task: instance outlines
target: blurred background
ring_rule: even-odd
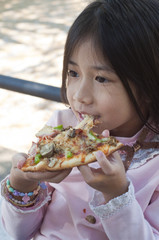
[[[68,30],[74,20],[84,7],[88,4],[89,0],[34,0],[30,1],[22,0],[0,0],[0,75],[4,75],[54,86],[61,87],[61,76],[63,55],[64,45]],[[51,116],[55,109],[62,109],[66,107],[63,104],[40,98],[27,95],[6,90],[0,88],[0,181],[9,173],[11,165],[11,159],[14,153],[19,152],[27,152],[31,145],[32,140],[35,138],[35,134],[46,122]],[[0,226],[0,239],[11,239],[3,231]]]

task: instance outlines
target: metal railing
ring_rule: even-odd
[[[47,85],[30,81],[23,80],[7,76],[1,75],[0,76],[0,88],[1,88],[17,92],[25,94],[42,98],[58,102],[62,102],[60,95],[60,88]]]

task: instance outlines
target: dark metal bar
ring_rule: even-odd
[[[59,102],[62,102],[60,95],[60,88],[52,86],[34,82],[23,80],[7,76],[1,75],[0,76],[0,88],[1,88],[13,91],[30,95],[42,98]]]

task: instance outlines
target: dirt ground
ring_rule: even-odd
[[[30,1],[20,0],[0,0],[0,7],[0,74],[20,78],[26,80],[33,81],[59,87],[61,86],[61,80],[62,60],[64,45],[68,30],[74,19],[89,1],[83,0],[34,0]],[[16,152],[27,152],[30,146],[31,142],[34,138],[34,134],[43,126],[52,114],[55,109],[64,108],[63,104],[22,94],[0,89],[0,175],[0,180],[9,172],[11,164],[11,157]]]

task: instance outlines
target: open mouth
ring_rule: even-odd
[[[79,113],[78,112],[79,116],[79,119],[82,121],[85,117],[87,114]]]

